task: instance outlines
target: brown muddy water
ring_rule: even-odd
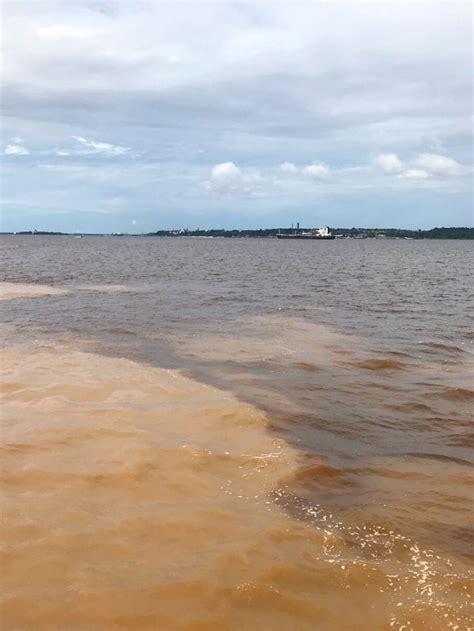
[[[472,412],[474,403],[472,329],[472,243],[459,241],[344,241],[307,243],[244,239],[3,236],[2,245],[2,480],[2,629],[328,630],[464,630],[472,627]]]

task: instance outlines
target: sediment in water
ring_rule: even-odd
[[[303,505],[298,508],[308,516],[307,522],[292,515],[285,480],[295,479],[299,466],[299,453],[266,431],[268,418],[255,407],[240,402],[231,395],[171,372],[132,362],[54,346],[6,348],[2,356],[3,372],[2,435],[3,578],[2,629],[159,629],[379,629],[400,628],[409,619],[413,628],[438,628],[441,614],[454,622],[459,615],[456,598],[465,586],[451,587],[446,582],[444,561],[392,532],[339,525],[322,507]],[[362,553],[371,541],[380,544],[374,554]]]

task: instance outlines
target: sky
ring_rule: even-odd
[[[238,228],[283,227],[298,222],[303,226],[424,228],[473,225],[472,7],[470,3],[388,2],[153,2],[109,0],[5,1],[2,8],[2,43],[1,231],[52,230],[75,232],[143,232],[173,228]]]

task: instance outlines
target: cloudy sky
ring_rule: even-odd
[[[17,1],[3,3],[2,30],[4,61],[2,76],[2,230],[126,231],[139,232],[172,227],[242,227],[285,226],[299,220],[303,225],[420,227],[472,225],[472,20],[470,3],[413,3],[157,2],[93,0]]]

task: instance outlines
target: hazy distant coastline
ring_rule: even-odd
[[[246,238],[274,238],[278,233],[285,234],[310,230],[310,228],[273,228],[251,229],[198,229],[193,230],[189,229],[159,230],[155,232],[139,234],[133,233],[72,233],[34,230],[13,232],[4,232],[0,234],[23,235],[74,236],[148,236],[171,237]],[[360,239],[373,238],[382,239],[386,238],[393,239],[474,239],[474,227],[444,227],[427,230],[416,230],[389,228],[329,228],[338,238],[351,238]]]

